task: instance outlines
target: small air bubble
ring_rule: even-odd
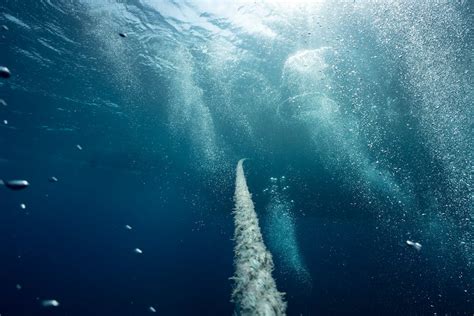
[[[408,240],[407,239],[406,244],[409,246],[417,250],[418,251],[420,251],[422,247],[422,245],[420,243],[411,241],[412,240]]]
[[[7,79],[11,77],[11,73],[9,69],[8,68],[4,66],[0,66],[0,77],[3,78]]]
[[[58,301],[53,299],[51,300],[44,300],[41,302],[42,306],[47,307],[56,307],[60,305]]]
[[[48,181],[53,183],[58,182],[58,178],[57,178],[54,176],[53,176],[48,179]]]

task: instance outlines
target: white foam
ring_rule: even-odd
[[[253,202],[249,191],[247,185],[243,168],[243,164],[244,158],[238,162],[236,173],[236,187],[234,196],[235,206],[234,213],[235,231],[234,235],[235,245],[234,252],[235,256],[234,261],[236,271],[233,278],[234,282],[234,287],[232,295],[232,300],[235,304],[235,315],[285,315],[286,307],[286,303],[283,299],[284,294],[277,290],[276,283],[272,276],[273,264],[273,260],[271,255],[264,244]]]

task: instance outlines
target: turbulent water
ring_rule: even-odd
[[[234,218],[235,224],[235,262],[236,270],[234,279],[235,285],[232,295],[232,299],[236,304],[235,315],[285,315],[286,303],[284,302],[282,293],[278,292],[272,273],[274,267],[272,256],[266,247],[260,230],[259,221],[255,211],[254,204],[246,182],[243,166],[244,158],[238,162],[236,173],[236,186],[234,198],[235,202]]]
[[[140,0],[122,1],[100,0],[5,0],[0,3],[0,66],[7,67],[12,76],[0,75],[0,169],[0,239],[3,246],[0,255],[0,315],[208,315],[255,314],[259,311],[242,310],[238,297],[255,297],[231,277],[238,274],[238,254],[234,263],[234,211],[235,165],[243,157],[248,157],[245,173],[255,207],[262,248],[270,260],[264,294],[277,296],[280,309],[265,309],[264,316],[282,313],[289,315],[471,315],[474,311],[474,182],[473,3],[465,0],[382,1],[264,0]],[[17,190],[8,180],[27,180],[30,186]]]

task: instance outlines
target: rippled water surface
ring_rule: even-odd
[[[259,271],[249,267],[274,265],[272,280],[283,297],[287,315],[472,315],[474,311],[474,178],[473,106],[474,8],[471,1],[222,0],[75,0],[2,0],[0,4],[0,66],[7,67],[12,76],[0,79],[0,177],[4,185],[0,187],[0,315],[230,315],[246,302],[231,301],[233,290],[245,280],[259,280]],[[247,158],[244,168],[250,198],[237,184],[234,207],[235,167],[240,158]],[[253,201],[259,223],[240,221],[234,233],[234,218]],[[253,232],[259,248],[239,245],[238,230]],[[269,294],[267,286],[238,287],[259,302],[253,291]],[[23,189],[8,180],[27,180],[29,186]],[[250,265],[239,266],[243,257]],[[237,270],[242,279],[231,278]],[[281,315],[271,310],[265,315]]]

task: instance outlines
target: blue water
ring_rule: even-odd
[[[31,186],[16,192],[0,185],[0,315],[153,315],[152,306],[158,315],[231,315],[235,307],[231,300],[234,270],[234,223],[232,218],[236,161],[246,156],[245,171],[266,246],[273,256],[273,275],[279,291],[286,293],[287,315],[473,315],[474,294],[473,87],[473,4],[469,1],[270,1],[140,0],[126,1],[82,0],[73,1],[3,0],[0,7],[0,66],[9,67],[11,78],[0,78],[0,96],[8,105],[0,105],[0,180],[26,179]],[[43,300],[57,300],[60,306],[43,306]],[[420,251],[406,244],[408,240],[422,244]]]

